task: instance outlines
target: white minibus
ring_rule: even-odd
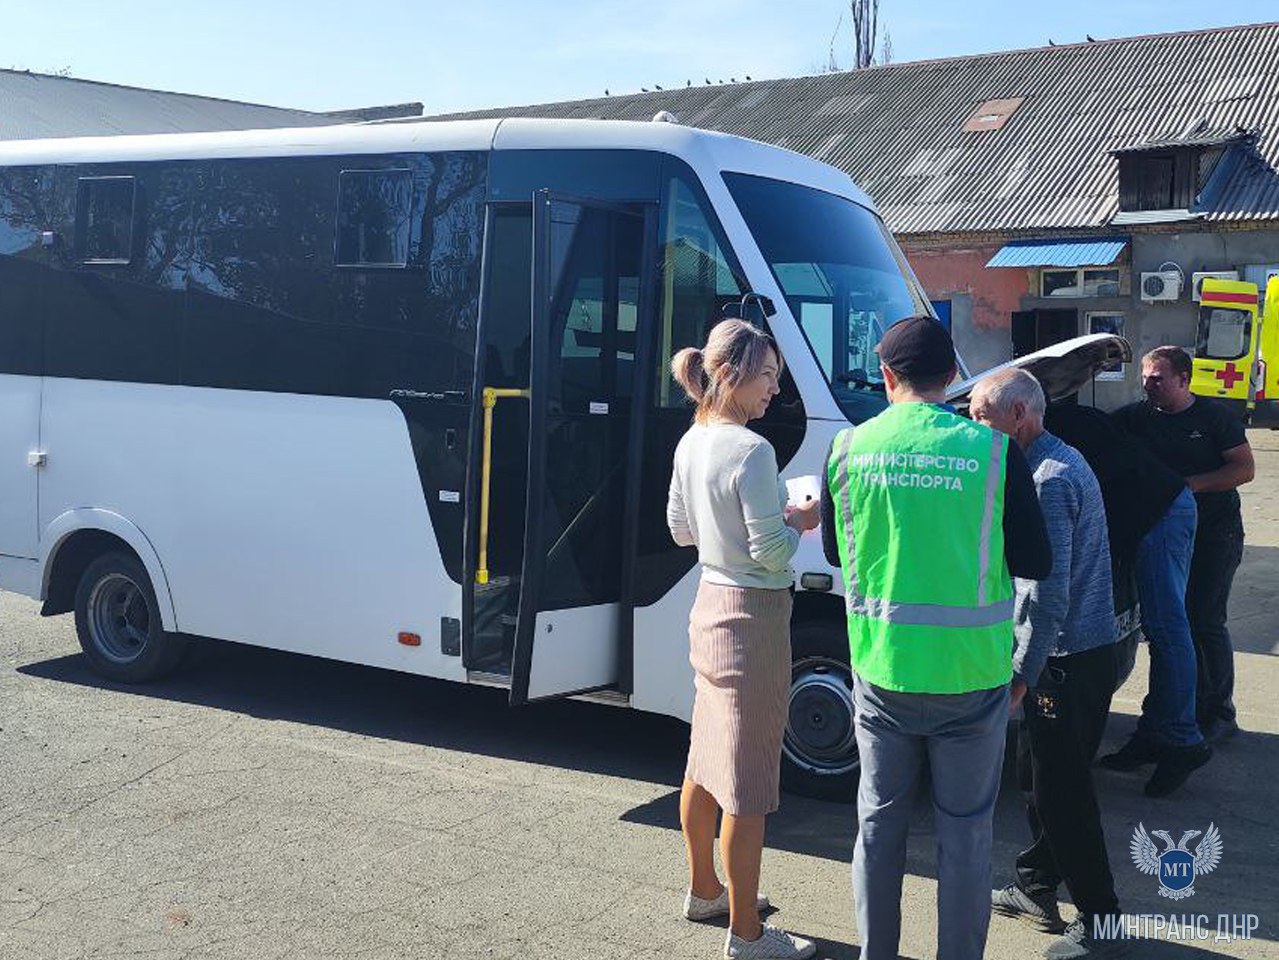
[[[0,143],[0,587],[41,599],[46,616],[70,612],[92,668],[115,681],[144,682],[176,666],[189,636],[223,639],[457,681],[509,687],[511,703],[575,694],[687,719],[694,693],[685,630],[698,576],[695,552],[673,544],[663,519],[673,451],[691,416],[668,361],[734,309],[768,325],[787,359],[782,393],[755,428],[772,442],[785,477],[819,474],[834,432],[872,416],[886,404],[873,349],[888,324],[932,309],[872,203],[843,173],[800,154],[668,122],[508,121],[392,122],[301,129]],[[793,686],[783,772],[791,789],[849,800],[857,767],[840,578],[810,533],[796,556]]]

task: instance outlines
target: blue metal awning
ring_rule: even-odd
[[[1010,242],[1000,249],[985,266],[989,268],[1006,267],[1062,267],[1105,266],[1113,263],[1129,242],[1129,236],[1100,238],[1024,240]]]

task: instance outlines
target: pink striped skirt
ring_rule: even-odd
[[[729,586],[701,581],[690,619],[690,661],[694,669],[696,690],[686,777],[709,792],[725,812],[736,815],[763,815],[778,809],[781,745],[787,714],[791,674],[790,620],[793,599],[790,591]]]

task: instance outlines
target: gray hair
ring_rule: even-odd
[[[1001,412],[1009,412],[1014,404],[1019,402],[1023,404],[1028,414],[1040,420],[1044,417],[1046,409],[1046,398],[1039,381],[1027,371],[1016,368],[1010,368],[990,375],[982,379],[973,390],[973,400],[979,395],[995,409]]]

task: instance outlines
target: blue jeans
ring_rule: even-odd
[[[982,960],[989,925],[993,815],[999,787],[1008,718],[1009,687],[953,695],[900,693],[873,686],[855,675],[856,738],[861,759],[858,805],[859,832],[854,847],[852,875],[862,960],[897,960],[901,923],[901,895],[912,810],[926,764],[931,772],[938,866],[938,960]]]
[[[1164,746],[1189,746],[1203,741],[1196,719],[1196,656],[1186,610],[1186,591],[1195,539],[1197,510],[1193,494],[1184,488],[1160,520],[1139,543],[1136,570],[1143,632],[1149,641],[1150,665],[1149,685],[1138,726],[1138,734]]]

